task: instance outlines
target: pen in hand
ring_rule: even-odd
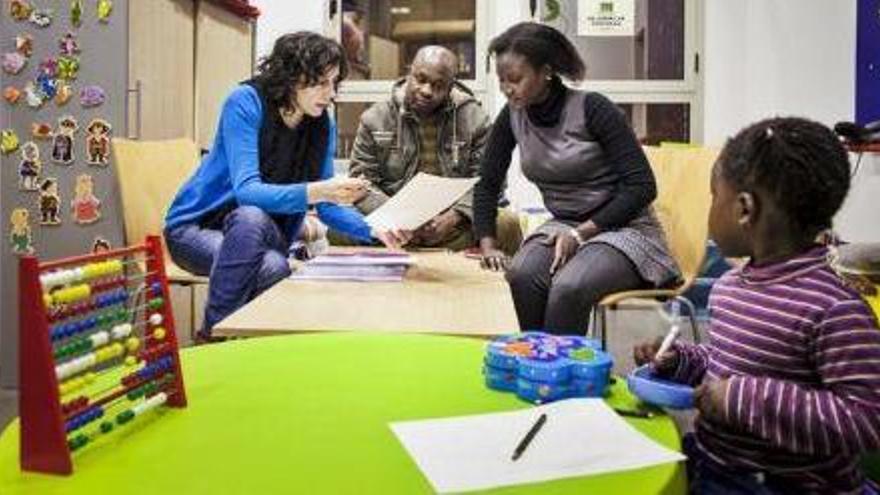
[[[671,347],[673,343],[678,336],[680,331],[680,327],[676,324],[671,326],[671,327],[654,356],[654,363],[659,365],[659,361],[662,355],[666,353]]]
[[[543,426],[546,423],[547,417],[546,413],[542,413],[523,438],[516,447],[511,458],[512,461],[516,461],[522,455],[533,439]]]

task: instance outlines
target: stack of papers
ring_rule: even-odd
[[[600,399],[572,399],[517,411],[450,418],[392,423],[390,427],[437,492],[459,492],[641,468],[654,465],[685,460],[681,454],[661,446],[628,424]],[[542,412],[547,420],[517,461],[511,459],[514,450]]]
[[[414,262],[412,256],[407,253],[376,250],[374,251],[359,251],[327,253],[318,256],[304,264],[291,275],[291,279],[304,280],[376,281],[402,281],[407,270]]]

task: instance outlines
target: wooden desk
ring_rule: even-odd
[[[462,253],[432,252],[414,252],[417,264],[409,269],[404,282],[335,282],[291,280],[282,281],[216,325],[213,331],[215,335],[232,336],[257,336],[295,332],[328,331],[373,331],[485,336],[514,332],[519,329],[509,288],[502,274],[481,269],[477,260],[466,258]]]

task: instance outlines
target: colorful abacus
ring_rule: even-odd
[[[22,470],[69,475],[72,471],[72,453],[158,406],[186,407],[186,399],[171,308],[167,300],[168,290],[160,238],[151,235],[144,244],[118,250],[42,263],[32,256],[21,258],[19,271],[20,301],[19,382],[21,427],[20,462]]]

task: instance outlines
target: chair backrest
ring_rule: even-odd
[[[120,190],[126,239],[128,244],[142,241],[147,234],[161,235],[166,211],[179,188],[189,177],[199,162],[199,151],[197,146],[191,139],[181,139],[158,141],[139,141],[115,138],[112,141],[112,150],[116,166]]]
[[[710,148],[692,147],[645,147],[645,152],[656,178],[658,190],[658,197],[654,204],[659,220],[665,231],[670,250],[678,263],[686,286],[691,284],[698,275],[705,257],[705,251],[708,238],[708,216],[711,203],[710,182],[712,167],[718,155],[718,150]]]

